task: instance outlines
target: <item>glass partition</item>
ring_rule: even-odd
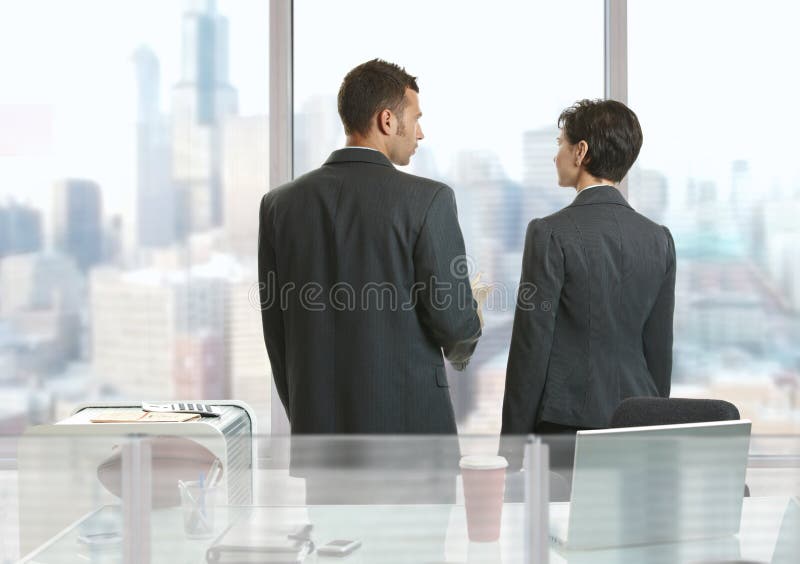
[[[505,466],[497,466],[497,437],[408,436],[337,436],[255,437],[252,443],[197,431],[186,433],[187,424],[173,434],[151,433],[125,436],[114,424],[95,426],[89,435],[58,425],[33,428],[18,440],[14,482],[2,480],[3,498],[17,498],[16,524],[3,533],[18,537],[23,562],[251,562],[270,562],[275,553],[283,555],[279,562],[315,562],[336,551],[353,551],[346,562],[529,562],[526,533],[531,527],[531,493],[504,503]],[[522,453],[533,444],[525,437],[517,437]],[[462,470],[459,466],[470,454],[474,466]],[[16,558],[10,545],[0,561]],[[483,542],[469,541],[476,534]]]
[[[160,426],[131,436],[116,424],[94,425],[88,434],[64,424],[31,428],[20,437],[0,438],[0,500],[4,509],[0,522],[0,561],[45,562],[192,562],[271,561],[263,554],[281,554],[289,562],[326,562],[328,551],[351,551],[342,562],[475,563],[604,562],[797,561],[800,531],[800,437],[750,437],[748,421],[710,424],[597,431],[570,437],[424,436],[317,436],[236,438],[203,431],[199,425],[180,425],[166,434]]]

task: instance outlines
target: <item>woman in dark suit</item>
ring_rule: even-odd
[[[560,187],[574,187],[577,193],[574,202],[555,214],[529,222],[526,236],[521,278],[506,377],[502,427],[502,434],[548,434],[607,427],[614,409],[629,396],[669,396],[671,376],[675,271],[676,265],[673,239],[667,228],[656,224],[633,210],[617,187],[637,158],[643,139],[637,116],[623,104],[612,100],[582,100],[562,112],[559,118],[558,152],[554,159]]]

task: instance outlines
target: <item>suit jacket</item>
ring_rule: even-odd
[[[520,286],[508,362],[503,409],[502,434],[535,434],[539,422],[544,421],[580,428],[607,428],[613,412],[622,400],[631,396],[669,396],[672,360],[674,292],[676,265],[674,244],[670,232],[634,211],[615,187],[602,185],[580,192],[571,205],[548,217],[531,221],[527,229]]]
[[[260,205],[259,273],[263,331],[276,386],[294,433],[456,433],[456,426],[442,354],[458,369],[464,369],[482,331],[467,276],[464,244],[458,221],[453,191],[446,185],[398,171],[381,152],[360,148],[336,150],[322,167],[265,194]]]

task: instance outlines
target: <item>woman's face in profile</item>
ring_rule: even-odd
[[[577,163],[577,146],[570,143],[562,128],[557,139],[558,149],[557,153],[554,158],[554,162],[556,166],[559,186],[564,187],[575,187],[577,183],[578,175],[580,169]]]

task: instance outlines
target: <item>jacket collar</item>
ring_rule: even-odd
[[[333,152],[326,161],[325,164],[331,164],[347,162],[362,162],[392,167],[393,166],[389,159],[382,153],[376,150],[372,150],[363,148],[346,147]]]
[[[603,185],[594,187],[590,189],[579,192],[569,207],[586,205],[601,204],[612,204],[621,205],[632,209],[632,208],[618,189],[609,185]]]

